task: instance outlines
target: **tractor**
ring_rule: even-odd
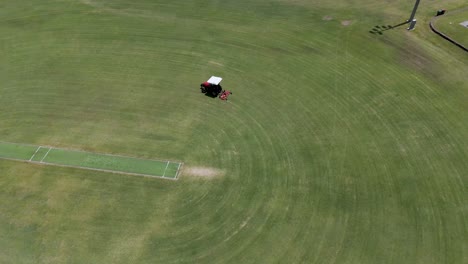
[[[200,86],[201,92],[204,93],[209,96],[216,97],[221,93],[222,89],[220,83],[222,80],[222,78],[221,77],[211,76],[207,81],[202,83]]]

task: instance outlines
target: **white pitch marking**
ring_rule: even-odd
[[[176,172],[175,178],[176,180],[179,173],[179,170],[181,166],[181,163],[179,163],[178,168]]]
[[[168,160],[164,171],[162,177],[165,177],[165,174],[167,169],[170,162]]]
[[[41,160],[40,162],[42,163],[43,161],[49,153],[52,148],[50,147],[46,154],[45,155]]]
[[[39,146],[29,160],[29,161],[33,161],[32,160],[41,147],[42,146]]]

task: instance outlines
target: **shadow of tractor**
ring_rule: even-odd
[[[205,88],[201,86],[200,89],[203,94],[208,97],[213,98],[217,98],[222,91],[223,89],[221,85],[212,85],[214,86],[206,87]]]

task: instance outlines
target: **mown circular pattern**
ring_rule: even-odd
[[[81,0],[76,2],[48,1],[31,4],[8,2],[8,15],[3,26],[2,64],[3,68],[0,104],[0,136],[6,141],[40,144],[143,157],[184,160],[184,172],[176,183],[60,168],[43,167],[0,161],[0,169],[7,172],[0,181],[5,190],[0,199],[11,202],[1,206],[2,245],[8,245],[8,251],[0,258],[17,263],[35,260],[39,262],[165,263],[457,263],[466,259],[466,163],[466,87],[462,73],[468,67],[463,60],[446,61],[448,53],[401,30],[389,31],[379,38],[366,32],[385,14],[381,4],[363,2],[361,11],[341,2],[334,8],[324,1],[311,8],[307,3],[282,1],[122,1]],[[223,87],[234,91],[228,103],[201,95],[197,85],[211,75],[224,76]],[[215,168],[224,171],[217,177],[193,177],[187,172],[191,167]],[[450,81],[442,75],[453,73]],[[347,27],[340,21],[352,21]]]

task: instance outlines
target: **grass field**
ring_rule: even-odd
[[[435,26],[443,33],[449,36],[458,42],[468,48],[468,29],[459,24],[468,20],[468,8],[465,8],[461,10],[455,10],[446,14],[437,19]]]
[[[408,32],[403,25],[374,35],[368,32],[377,26],[396,25],[408,18],[413,2],[360,0],[350,1],[222,0],[113,0],[0,0],[0,141],[27,144],[32,148],[1,147],[0,155],[62,163],[61,156],[84,163],[82,154],[46,152],[36,146],[42,146],[147,159],[179,160],[185,162],[176,182],[166,180],[0,159],[0,263],[412,263],[468,263],[468,246],[468,54],[431,32],[427,24],[437,9],[461,9],[467,2],[459,0],[421,2],[416,30]],[[228,102],[202,95],[197,86],[212,75],[224,77],[223,88],[234,91]]]

